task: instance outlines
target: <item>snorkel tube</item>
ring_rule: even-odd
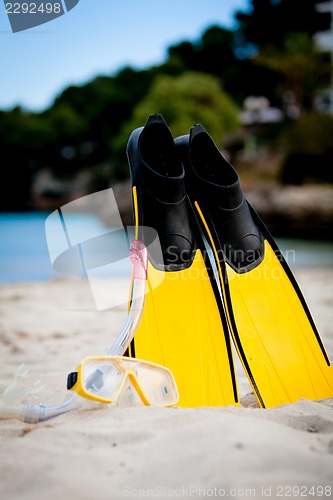
[[[123,355],[133,339],[141,319],[144,306],[147,276],[148,258],[147,250],[144,244],[139,240],[131,240],[130,251],[130,260],[133,266],[133,280],[131,305],[128,317],[120,333],[115,341],[107,352],[107,355]]]
[[[17,383],[18,379],[26,375],[27,372],[22,365],[16,373],[15,379],[4,392],[0,404],[0,418],[17,418],[29,423],[35,423],[47,420],[61,414],[87,406],[87,404],[96,406],[96,404],[83,399],[75,393],[68,391],[64,400],[58,405],[50,406],[22,403],[22,399],[28,394],[37,392],[45,387],[37,381],[32,388],[26,388]],[[144,306],[148,263],[147,250],[144,244],[138,240],[132,240],[130,246],[130,260],[133,266],[133,277],[132,282],[131,305],[127,319],[117,338],[110,348],[107,352],[108,355],[123,355],[133,339],[142,316]]]

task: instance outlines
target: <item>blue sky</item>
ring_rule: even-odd
[[[98,75],[109,75],[126,65],[142,68],[161,63],[165,59],[167,46],[185,39],[196,40],[209,25],[216,24],[230,28],[234,25],[234,11],[239,10],[247,10],[250,4],[248,0],[81,0],[77,6],[66,14],[48,23],[32,29],[13,34],[5,10],[4,3],[0,0],[0,109],[7,109],[19,104],[30,110],[41,110],[48,106],[63,88],[71,84],[82,84]]]

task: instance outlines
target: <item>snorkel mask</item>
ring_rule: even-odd
[[[179,398],[176,383],[170,370],[163,366],[150,362],[133,358],[124,357],[119,355],[125,352],[132,340],[139,324],[143,312],[147,274],[147,250],[144,244],[138,240],[132,240],[130,247],[130,259],[133,265],[133,276],[132,299],[129,315],[125,324],[117,339],[108,351],[109,356],[99,357],[88,357],[83,360],[75,371],[68,375],[67,389],[72,390],[84,398],[103,403],[111,403],[117,400],[126,382],[130,381],[144,405],[169,406],[177,403]]]
[[[77,368],[77,371],[69,374],[68,379],[67,388],[74,391],[81,396],[102,403],[111,403],[116,402],[124,387],[129,380],[144,405],[159,406],[171,406],[178,402],[178,392],[174,378],[170,370],[163,366],[148,361],[120,356],[109,356],[99,357],[95,357],[86,357]]]
[[[122,356],[132,341],[141,319],[144,306],[147,275],[147,250],[144,244],[138,240],[132,240],[130,244],[130,260],[133,266],[131,305],[127,319],[116,340],[108,351],[106,356],[87,357],[81,362],[76,371],[68,375],[68,392],[63,402],[54,406],[47,406],[35,404],[23,404],[22,400],[27,393],[36,392],[43,387],[39,382],[35,384],[34,389],[22,387],[17,380],[28,372],[21,366],[20,372],[13,383],[5,391],[5,400],[0,401],[0,418],[18,418],[26,422],[33,423],[46,420],[58,415],[87,406],[84,401],[107,403],[111,403],[117,400],[126,382],[129,381],[144,405],[169,406],[176,404],[178,400],[178,393],[176,383],[170,370],[165,367],[146,361]]]

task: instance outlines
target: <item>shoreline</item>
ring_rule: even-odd
[[[333,235],[331,230],[333,222],[333,184],[314,184],[308,183],[300,185],[284,184],[272,179],[257,180],[243,165],[240,170],[242,179],[244,173],[244,181],[242,181],[245,196],[263,220],[268,229],[276,236],[311,239],[320,239],[324,241],[333,241]],[[110,186],[113,190],[124,226],[133,226],[131,186],[129,179],[123,181]],[[73,200],[86,195],[89,192],[72,192],[68,198],[48,198],[44,196],[35,199],[33,206],[36,210],[52,211]],[[109,225],[109,209],[101,204],[98,208],[102,221]]]

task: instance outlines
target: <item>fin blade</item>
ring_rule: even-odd
[[[321,399],[333,396],[333,369],[328,364],[297,293],[271,247],[266,239],[265,244],[265,257],[262,263],[253,270],[243,274],[238,274],[227,266],[228,285],[233,314],[237,330],[236,334],[243,348],[252,373],[266,407],[293,402],[301,398]]]
[[[156,270],[150,263],[148,267],[148,279],[151,292],[147,294],[143,316],[135,337],[135,351],[137,356],[167,366],[174,374],[180,394],[179,406],[203,406],[238,405],[238,399],[235,389],[235,380],[234,367],[227,351],[225,335],[216,301],[201,252],[197,250],[191,267],[177,272],[165,272],[164,281],[158,286],[154,287],[154,280],[160,280],[158,274],[164,271]]]

